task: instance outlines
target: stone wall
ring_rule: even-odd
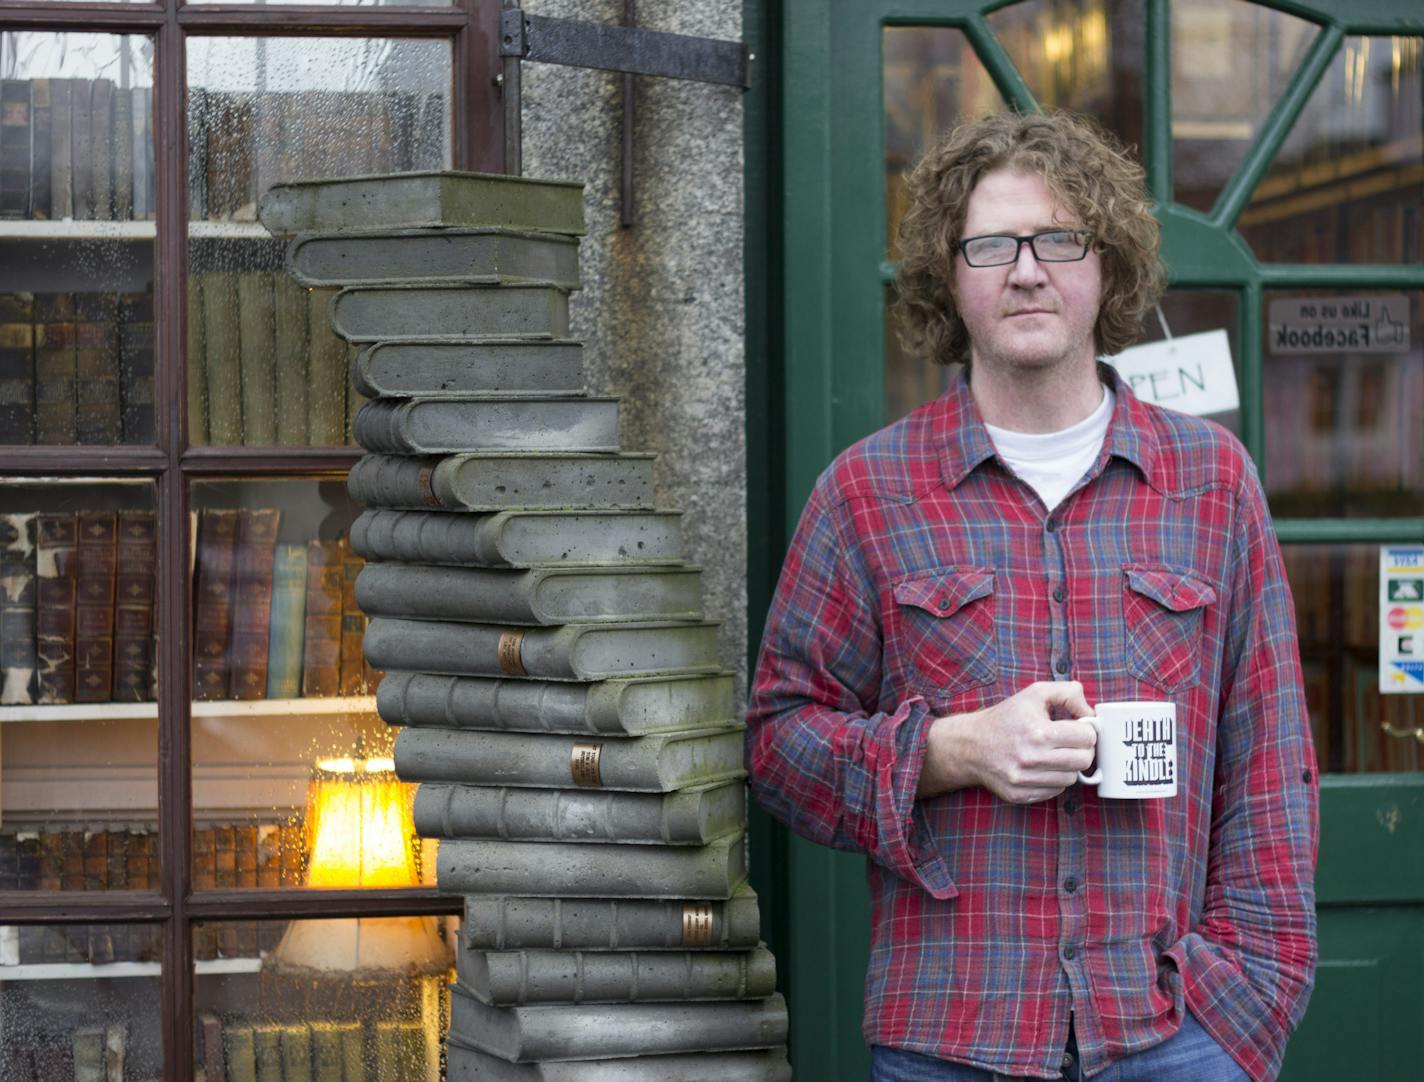
[[[572,336],[584,341],[590,393],[622,395],[622,447],[659,453],[656,475],[660,505],[684,509],[688,558],[704,567],[703,593],[709,618],[722,620],[721,656],[745,686],[746,626],[746,501],[744,373],[742,94],[735,88],[648,77],[636,78],[634,182],[637,222],[631,229],[620,226],[623,77],[616,74],[526,62],[523,67],[524,175],[584,180],[588,232],[580,253],[584,287],[572,304]],[[732,40],[741,40],[741,3],[724,0],[638,0],[638,24],[644,28]],[[531,14],[614,23],[621,21],[622,0],[523,0]]]

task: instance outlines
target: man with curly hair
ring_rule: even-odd
[[[898,282],[905,343],[935,363],[962,365],[946,394],[843,452],[818,480],[787,556],[767,626],[750,704],[747,763],[758,802],[802,836],[866,854],[873,921],[864,1028],[878,1081],[1087,1077],[1115,1066],[1114,1081],[1272,1079],[1309,996],[1316,956],[1313,874],[1318,833],[1316,775],[1288,587],[1257,474],[1240,442],[1216,425],[1142,403],[1099,357],[1125,348],[1163,287],[1156,226],[1138,165],[1095,125],[1069,114],[999,115],[958,127],[928,152],[910,179]],[[1177,712],[1177,796],[1163,800],[1108,800],[1077,780],[1095,758],[1090,702],[1170,699]]]

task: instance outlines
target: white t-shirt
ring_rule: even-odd
[[[1049,511],[1053,510],[1091,467],[1099,455],[1113,411],[1115,396],[1111,390],[1104,386],[1101,404],[1085,419],[1061,431],[1044,434],[1021,433],[986,424],[986,428],[998,454],[1016,475],[1036,491]]]

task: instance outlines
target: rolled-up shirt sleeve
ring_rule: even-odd
[[[1238,493],[1238,520],[1218,726],[1210,843],[1203,906],[1197,926],[1169,951],[1182,973],[1187,1004],[1203,1025],[1255,1080],[1272,1079],[1279,1071],[1287,1039],[1305,1012],[1317,959],[1313,879],[1318,845],[1317,767],[1303,692],[1292,600],[1255,471],[1248,467]]]
[[[942,900],[956,895],[943,859],[934,847],[925,845],[915,799],[932,715],[924,699],[911,696],[888,712],[877,708],[881,685],[883,644],[877,592],[860,552],[845,528],[844,508],[833,501],[828,476],[823,476],[807,505],[785,561],[768,618],[749,705],[746,762],[754,797],[769,813],[806,838],[833,847],[858,851]]]

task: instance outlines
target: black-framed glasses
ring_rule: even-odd
[[[959,241],[957,247],[970,267],[991,267],[1011,264],[1017,261],[1023,244],[1028,244],[1036,259],[1042,262],[1070,262],[1084,259],[1092,240],[1091,234],[1083,230],[1047,230],[1032,235],[1018,236],[1003,234],[980,235]]]

